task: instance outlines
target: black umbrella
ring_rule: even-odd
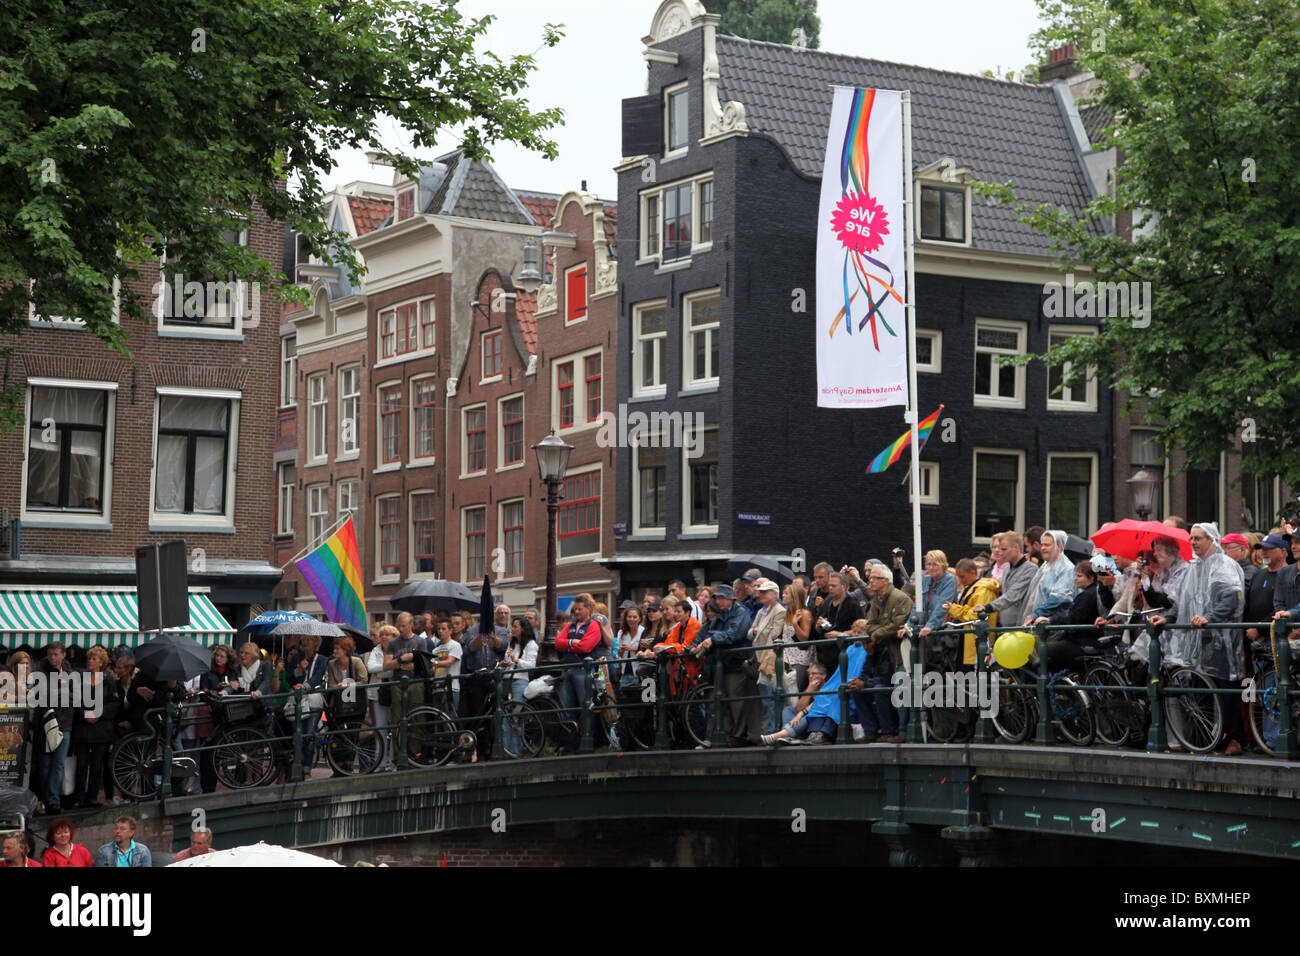
[[[493,631],[493,602],[490,587],[490,581],[488,576],[485,572],[479,600],[479,635],[491,635]]]
[[[373,647],[373,641],[369,635],[352,625],[344,623],[338,623],[338,627],[354,640],[356,647],[357,653],[368,653]]]
[[[457,582],[440,579],[436,580],[422,580],[408,583],[393,596],[392,603],[395,609],[407,612],[472,610],[479,606],[479,598],[466,586]]]
[[[754,555],[747,556],[737,556],[729,560],[727,567],[728,574],[732,577],[740,577],[752,568],[756,568],[765,576],[779,583],[787,584],[794,581],[794,572],[773,559],[764,556]]]
[[[210,670],[211,652],[187,635],[165,633],[137,647],[134,655],[137,667],[146,678],[159,681],[166,680],[184,681]]]
[[[1075,562],[1091,558],[1095,546],[1090,542],[1074,534],[1067,534],[1067,541],[1064,549],[1066,556]]]

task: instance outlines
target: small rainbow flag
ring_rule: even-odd
[[[319,601],[329,620],[352,625],[364,633],[366,629],[365,601],[359,554],[353,522],[350,517],[337,531],[310,555],[296,562],[296,566]]]
[[[902,436],[887,447],[871,461],[866,471],[867,474],[875,474],[883,472],[900,458],[904,450],[909,446],[911,439],[910,427]],[[923,448],[944,406],[941,404],[937,410],[918,424],[918,435],[921,449]]]

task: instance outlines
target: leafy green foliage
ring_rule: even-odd
[[[1160,441],[1186,451],[1190,468],[1209,466],[1241,439],[1243,469],[1255,475],[1281,475],[1293,489],[1300,489],[1300,182],[1295,173],[1300,121],[1295,90],[1300,87],[1300,19],[1291,0],[1039,0],[1048,25],[1034,38],[1039,53],[1073,41],[1076,60],[1101,82],[1088,103],[1105,105],[1116,119],[1106,133],[1122,157],[1112,195],[1101,195],[1078,217],[1058,208],[1016,203],[1013,183],[981,184],[980,191],[1017,205],[1023,220],[1051,237],[1063,270],[1086,265],[1095,281],[1151,283],[1150,325],[1126,316],[1105,319],[1099,336],[1074,338],[1044,356],[1050,364],[1073,363],[1068,380],[1077,381],[1090,364],[1146,405],[1149,421],[1161,427]],[[1097,223],[1134,209],[1134,240],[1103,230]]]
[[[817,0],[715,0],[705,4],[709,12],[721,15],[720,32],[750,39],[786,44],[796,44],[796,30],[802,30],[806,48],[813,49],[819,48],[820,19],[817,15]]]
[[[345,146],[388,151],[401,171],[414,174],[416,161],[385,148],[380,133],[393,120],[410,134],[416,152],[430,148],[449,125],[463,127],[463,147],[475,158],[488,158],[488,145],[509,140],[554,158],[557,148],[545,133],[563,118],[558,108],[533,112],[521,95],[535,63],[531,56],[500,57],[474,50],[491,19],[465,20],[452,1],[428,4],[409,0],[7,0],[0,8],[0,200],[0,334],[18,335],[27,327],[29,278],[37,313],[81,317],[99,337],[125,352],[132,323],[152,307],[126,285],[143,260],[178,257],[194,276],[234,274],[270,286],[279,269],[252,251],[221,239],[259,209],[304,234],[313,252],[332,262],[342,258],[355,279],[360,267],[351,252],[332,239],[318,214],[334,153]],[[122,281],[122,325],[113,323],[114,279]],[[548,25],[541,43],[554,46],[562,34]]]

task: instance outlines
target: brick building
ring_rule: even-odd
[[[280,307],[273,290],[208,282],[205,294],[191,298],[189,290],[150,312],[147,323],[127,322],[129,357],[111,351],[75,317],[32,315],[6,366],[7,382],[21,386],[23,427],[0,433],[0,505],[21,521],[21,557],[0,561],[0,585],[67,589],[134,588],[136,546],[184,538],[190,555],[189,585],[203,589],[226,621],[236,628],[269,600],[280,575],[268,562],[266,532],[272,520],[278,370],[276,357]],[[284,228],[259,215],[235,238],[275,264],[280,261]],[[160,265],[146,262],[135,290],[152,306]]]

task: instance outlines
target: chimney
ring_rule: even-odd
[[[1053,49],[1049,51],[1047,63],[1040,67],[1039,78],[1041,83],[1048,83],[1055,79],[1067,79],[1084,71],[1078,66],[1075,60],[1075,45],[1071,43]]]

